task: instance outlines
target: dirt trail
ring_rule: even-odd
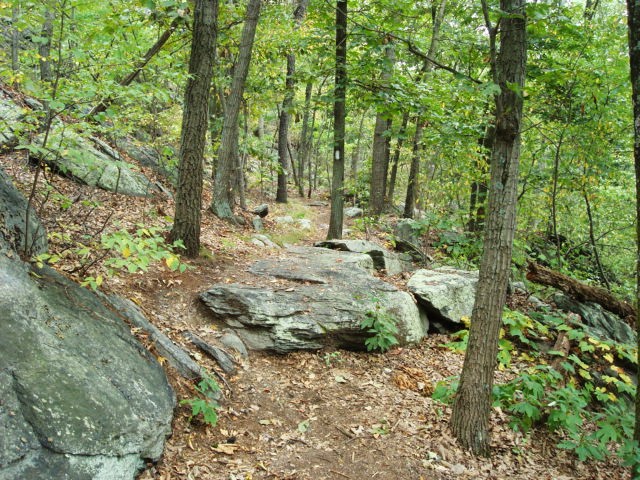
[[[448,340],[441,336],[431,336],[415,347],[393,350],[384,355],[327,350],[280,355],[252,352],[248,364],[236,375],[226,379],[230,389],[226,390],[217,427],[206,426],[197,419],[189,423],[189,406],[183,405],[176,409],[173,435],[167,442],[164,458],[140,475],[143,480],[358,479],[573,479],[627,479],[628,473],[613,460],[595,464],[576,463],[570,455],[554,448],[557,439],[545,433],[524,439],[508,428],[506,416],[496,411],[492,419],[494,451],[493,459],[476,459],[457,447],[448,429],[449,408],[430,399],[435,381],[460,373],[463,357],[439,346]],[[152,266],[148,272],[108,279],[105,289],[136,301],[151,320],[176,342],[184,345],[200,363],[210,369],[217,368],[211,360],[186,344],[181,332],[191,330],[205,337],[221,327],[212,323],[197,295],[216,282],[251,282],[246,270],[253,261],[274,252],[251,244],[252,229],[225,225],[204,211],[202,230],[203,255],[183,275]],[[133,228],[141,222],[160,224],[171,209],[170,201],[127,198],[83,187],[54,176],[48,176],[55,192],[76,200],[65,209],[50,198],[37,209],[49,231],[69,232],[70,238],[53,238],[51,251],[64,252],[86,233],[97,235],[117,221],[124,228]],[[272,211],[265,222],[266,233],[278,242],[308,245],[325,237],[329,206],[309,206],[309,201],[292,198],[286,207],[269,202]],[[0,163],[25,193],[30,190],[33,171],[22,158],[0,156]],[[178,376],[160,357],[180,400],[194,396],[193,385]],[[314,227],[307,231],[276,223],[273,218],[286,215],[311,220]],[[65,256],[56,267],[72,276],[77,275],[77,257]],[[155,353],[143,333],[135,333]],[[252,204],[262,203],[262,199],[254,198]],[[84,198],[100,203],[83,203]]]

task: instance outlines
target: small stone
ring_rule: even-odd
[[[263,218],[267,216],[269,212],[269,208],[268,204],[261,204],[253,209],[251,212],[252,213],[260,217],[261,218]]]
[[[364,213],[363,209],[356,207],[351,207],[344,210],[344,215],[349,218],[355,218],[362,217]]]

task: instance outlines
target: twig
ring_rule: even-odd
[[[345,474],[338,471],[333,470],[329,470],[330,473],[334,473],[341,476],[345,478],[351,479],[352,477],[349,476]]]

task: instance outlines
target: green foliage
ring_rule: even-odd
[[[170,245],[167,245],[161,233],[163,229],[159,227],[145,227],[140,224],[138,229],[133,233],[123,229],[114,233],[102,235],[101,248],[108,250],[115,255],[105,261],[105,265],[109,268],[110,272],[123,272],[134,273],[140,270],[146,271],[151,263],[163,261],[170,270],[184,272],[188,266],[180,261],[179,256],[174,252],[178,249],[184,248],[181,241],[177,241]]]
[[[220,390],[220,388],[215,379],[207,374],[203,374],[200,381],[195,387],[200,396],[195,398],[185,399],[180,402],[181,405],[189,405],[191,409],[190,421],[195,417],[202,414],[204,422],[209,425],[216,426],[218,419],[218,413],[219,406],[217,400]]]
[[[378,350],[382,352],[386,351],[394,345],[399,344],[396,336],[398,332],[395,320],[390,313],[384,310],[378,298],[373,298],[375,303],[374,308],[367,311],[360,324],[360,328],[373,335],[365,340],[365,345],[368,351]]]
[[[510,365],[514,355],[519,354],[518,359],[530,362],[530,366],[522,369],[510,381],[493,386],[493,406],[511,414],[510,427],[524,433],[543,425],[559,436],[558,447],[572,451],[582,461],[590,459],[602,460],[614,452],[630,464],[637,458],[632,439],[634,419],[632,402],[637,392],[632,379],[615,362],[620,361],[627,365],[637,362],[635,346],[619,344],[610,340],[603,341],[591,336],[579,325],[573,326],[571,317],[558,312],[527,314],[506,310],[498,357],[499,363],[504,368]],[[437,384],[432,397],[444,403],[452,403],[457,387],[457,378],[451,378]],[[543,354],[540,345],[553,339],[563,334],[574,346],[569,353],[550,350]],[[457,352],[466,349],[467,330],[454,334],[454,341],[445,345]]]
[[[337,351],[333,352],[328,352],[324,354],[323,359],[327,367],[331,367],[335,363],[339,364],[343,362],[344,360],[342,356],[341,352]]]
[[[68,256],[75,257],[80,264],[77,270],[82,279],[81,284],[96,291],[105,280],[103,274],[87,275],[89,270],[99,264],[103,265],[106,269],[105,273],[108,277],[124,273],[134,273],[141,270],[145,272],[152,263],[162,262],[173,271],[184,272],[187,268],[186,264],[181,262],[179,255],[176,251],[183,247],[181,241],[177,241],[172,244],[167,244],[163,237],[164,229],[160,227],[148,227],[140,226],[133,233],[124,229],[111,233],[102,235],[99,242],[89,240],[85,243],[73,239],[69,232],[50,232],[49,238],[71,246],[59,253],[43,253],[33,257],[32,261],[38,268],[42,268],[44,264],[55,265]]]

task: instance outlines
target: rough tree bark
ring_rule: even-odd
[[[495,96],[496,118],[496,135],[491,157],[491,176],[489,192],[488,216],[485,228],[484,247],[480,269],[480,274],[472,316],[468,345],[458,390],[454,402],[451,421],[452,431],[462,445],[477,454],[488,455],[490,450],[489,425],[493,384],[502,314],[506,298],[515,226],[521,126],[526,57],[526,37],[525,0],[500,0],[500,10],[507,13],[500,20],[500,50],[495,60],[496,82],[500,87],[500,93]],[[486,0],[482,0],[483,9],[490,32],[495,32],[490,23]]]
[[[413,218],[418,194],[418,179],[420,167],[420,153],[422,149],[422,141],[425,124],[423,120],[419,116],[416,120],[416,129],[413,141],[412,156],[408,181],[405,202],[405,206],[403,214],[403,218]]]
[[[38,50],[40,69],[40,79],[44,82],[51,82],[53,79],[53,74],[51,64],[51,51],[53,32],[53,23],[55,19],[55,13],[51,5],[45,6],[44,19],[41,36],[45,40],[39,44]]]
[[[308,164],[308,157],[311,151],[312,137],[312,132],[310,129],[310,119],[311,103],[313,88],[313,82],[308,80],[305,90],[305,97],[303,118],[302,127],[300,151],[298,157],[298,175],[299,179],[298,188],[299,197],[304,197],[304,178],[306,165]]]
[[[232,80],[231,92],[225,103],[225,111],[221,141],[218,153],[218,159],[214,182],[213,197],[210,208],[213,213],[220,218],[235,221],[232,209],[234,198],[232,175],[240,173],[236,171],[238,163],[238,117],[249,67],[262,0],[250,0],[246,11],[244,24],[241,36],[239,53]]]
[[[379,105],[377,111],[376,122],[374,130],[372,160],[370,186],[370,193],[369,206],[370,214],[377,216],[381,215],[385,206],[386,183],[388,170],[388,166],[389,138],[387,133],[391,127],[391,122],[389,113],[385,111],[384,105]],[[384,69],[381,76],[381,80],[383,87],[388,85],[391,82],[393,67],[395,63],[395,50],[393,44],[388,42],[385,49]]]
[[[295,54],[291,51],[287,53],[286,59],[287,63],[285,85],[285,93],[279,120],[278,139],[278,155],[280,168],[278,172],[276,202],[283,203],[287,203],[287,174],[289,167],[288,155],[289,137],[289,126],[290,112],[293,102],[295,91],[295,72],[296,58]],[[306,13],[309,0],[299,0],[293,15],[295,30],[299,29]]]
[[[551,286],[560,290],[576,300],[582,302],[592,302],[600,304],[603,308],[624,318],[636,318],[636,309],[631,305],[618,299],[605,289],[600,287],[585,284],[556,271],[534,263],[529,263],[527,275],[528,280],[539,284]]]
[[[636,262],[637,278],[636,305],[640,305],[640,0],[627,0],[628,16],[628,37],[630,61],[630,74],[632,86],[633,117],[634,123],[634,153],[636,184],[636,211],[637,219],[636,224],[637,232],[637,258]],[[640,388],[636,395],[636,413],[634,439],[640,443]],[[640,312],[636,317],[636,323],[638,334],[638,378],[640,378]],[[640,463],[636,463],[633,467],[634,473],[634,478],[640,478]]]
[[[202,201],[203,159],[208,121],[208,100],[213,70],[213,61],[216,39],[218,0],[196,0],[194,15],[193,34],[189,66],[189,74],[184,99],[177,188],[175,199],[175,217],[170,236],[171,241],[182,240],[186,248],[185,255],[192,257],[198,257],[200,245],[200,226]]]
[[[344,194],[343,190],[345,158],[345,104],[347,73],[346,57],[347,53],[347,0],[338,0],[336,8],[336,53],[335,76],[334,123],[334,142],[331,201],[330,222],[327,236],[328,240],[342,238]]]
[[[404,143],[409,117],[409,113],[407,112],[403,114],[402,122],[396,142],[394,154],[393,158],[391,160],[391,168],[386,197],[387,208],[391,208],[393,205],[393,198],[395,194],[395,189],[398,167],[400,159],[402,147]]]

